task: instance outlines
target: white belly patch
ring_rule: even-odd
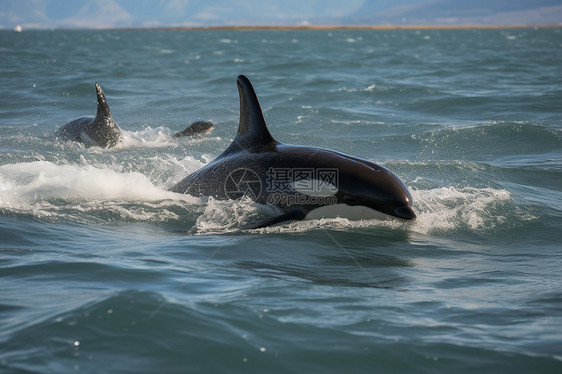
[[[327,218],[346,218],[350,220],[375,219],[386,219],[390,217],[389,215],[364,206],[350,206],[346,204],[334,204],[332,205],[328,205],[322,206],[311,211],[306,215],[305,219],[309,220]]]

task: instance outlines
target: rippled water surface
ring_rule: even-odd
[[[562,37],[560,28],[548,29],[346,31],[60,31],[0,32],[0,371],[9,373],[140,372],[362,372],[559,372],[562,368],[562,192]],[[254,85],[272,134],[281,142],[325,147],[377,162],[394,171],[411,190],[418,218],[415,222],[326,220],[293,222],[258,230],[243,229],[270,209],[247,201],[220,201],[175,194],[166,189],[218,156],[232,142],[239,116],[236,75],[246,74]],[[74,118],[95,113],[94,81],[102,84],[115,119],[124,131],[124,140],[114,149],[89,148],[55,138],[56,128]],[[169,136],[199,119],[216,123],[212,134],[192,139],[173,139]]]

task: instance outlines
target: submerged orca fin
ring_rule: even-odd
[[[278,143],[270,133],[267,127],[259,102],[252,85],[247,77],[240,75],[237,79],[237,85],[239,93],[240,103],[240,110],[239,125],[237,134],[231,145],[224,153],[230,153],[245,149],[251,149],[273,143]]]
[[[179,132],[172,135],[173,138],[186,137],[192,137],[196,136],[210,133],[214,127],[211,122],[203,121],[197,121],[189,125],[185,130]]]
[[[288,221],[297,220],[301,220],[306,217],[306,213],[300,209],[294,208],[283,214],[282,215],[267,219],[254,224],[246,226],[245,229],[255,229],[267,227],[276,224]]]
[[[95,85],[97,97],[97,105],[96,122],[102,120],[106,123],[109,119],[112,123],[113,120],[109,106],[102,89],[100,85],[96,81]]]

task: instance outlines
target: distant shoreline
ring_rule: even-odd
[[[562,24],[557,25],[307,25],[285,26],[204,26],[182,27],[146,27],[116,28],[113,30],[153,30],[176,31],[205,30],[240,30],[244,31],[261,30],[407,30],[430,29],[442,30],[453,29],[521,29],[544,28],[561,28]]]
[[[63,27],[59,28],[22,28],[28,31],[34,30],[38,31],[43,30],[90,30],[94,31],[99,30],[112,30],[116,31],[141,30],[168,31],[199,31],[230,30],[234,31],[285,30],[366,30],[449,30],[476,29],[529,29],[562,28],[562,24],[542,25],[489,25],[467,24],[465,25],[252,25],[245,25],[235,26],[231,25],[219,26],[185,26],[177,27],[173,26],[169,27],[119,27],[97,28],[67,28]],[[9,31],[9,28],[0,28],[0,31]]]

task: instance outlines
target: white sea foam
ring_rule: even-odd
[[[355,88],[341,87],[336,91],[343,92],[351,93],[356,92],[365,92],[376,93],[386,91],[388,90],[388,87],[384,86],[379,87],[378,85],[374,83],[364,88]]]
[[[52,217],[58,215],[77,216],[103,210],[116,219],[151,220],[156,219],[169,220],[182,219],[162,201],[181,205],[183,209],[192,209],[192,214],[200,210],[201,200],[188,196],[167,191],[162,181],[156,183],[146,175],[136,171],[126,171],[104,165],[100,167],[89,165],[84,160],[80,165],[55,163],[50,161],[39,161],[0,165],[0,209],[42,217]],[[505,207],[510,205],[511,195],[507,190],[490,188],[456,187],[442,187],[422,190],[411,189],[417,218],[413,223],[396,220],[380,220],[350,221],[344,218],[314,220],[305,222],[295,222],[264,229],[263,232],[284,232],[307,231],[321,228],[340,229],[361,228],[382,226],[393,227],[428,235],[440,235],[460,230],[479,231],[488,231],[506,222],[513,212]],[[202,213],[197,220],[194,228],[197,233],[226,232],[237,231],[260,220],[280,213],[278,208],[256,204],[250,200],[232,201],[220,201],[209,198]],[[166,167],[175,167],[180,174],[192,172],[205,163],[189,157]]]
[[[139,200],[156,200],[169,198],[174,194],[153,185],[147,177],[137,172],[132,172],[121,174],[111,169],[99,168],[87,165],[60,165],[47,161],[37,161],[28,163],[9,164],[0,166],[1,183],[4,188],[2,193],[14,197],[27,198],[31,197],[40,198],[70,198],[116,200],[130,201]],[[3,195],[2,202],[7,199]]]
[[[167,127],[161,126],[153,128],[150,126],[138,131],[130,131],[122,130],[122,140],[111,150],[119,150],[129,148],[159,148],[164,147],[177,146],[179,142],[189,142],[189,144],[194,144],[211,141],[220,141],[221,137],[212,137],[208,136],[202,137],[191,137],[181,138],[182,140],[175,139],[171,136],[176,132]],[[92,151],[101,150],[102,149],[93,147],[89,150]],[[178,128],[184,128],[188,125],[182,126],[178,126]]]
[[[426,235],[440,235],[455,232],[459,230],[480,231],[490,231],[507,220],[505,206],[511,202],[511,196],[508,190],[488,188],[471,188],[442,187],[428,190],[412,190],[414,206],[418,218],[414,221],[403,221],[394,219],[378,220],[366,220],[352,221],[345,218],[337,218],[290,222],[258,230],[265,233],[304,232],[318,229],[345,230],[363,228],[386,227],[405,230]],[[245,201],[229,202],[210,200],[205,209],[204,214],[200,216],[197,222],[197,231],[201,233],[237,231],[266,217],[281,213],[274,207],[260,206],[249,200]]]
[[[230,200],[224,201],[209,198],[204,211],[202,215],[198,217],[195,228],[197,233],[201,234],[220,233],[224,233],[238,231],[246,226],[257,222],[265,217],[270,217],[282,213],[279,209],[273,206],[257,204],[249,198],[245,198],[235,201]]]
[[[412,226],[412,230],[424,234],[438,234],[456,230],[464,227],[470,230],[485,231],[492,229],[497,225],[506,221],[505,215],[506,210],[501,208],[510,202],[511,196],[507,190],[501,189],[464,187],[466,188],[442,187],[428,190],[413,190],[412,193],[418,218]]]
[[[67,220],[83,221],[80,216],[97,212],[104,216],[111,216],[115,219],[152,220],[156,219],[159,221],[177,218],[171,209],[167,209],[169,204],[182,206],[194,204],[199,204],[199,200],[192,197],[167,191],[163,186],[156,185],[146,176],[138,172],[119,172],[107,167],[95,167],[87,164],[77,165],[61,165],[48,161],[36,161],[27,163],[8,164],[0,166],[0,209],[19,213],[30,214],[39,218],[63,218]]]
[[[154,128],[148,127],[139,131],[122,131],[122,139],[117,148],[137,147],[141,146],[148,147],[165,147],[174,144],[174,141],[171,130],[165,127],[158,127]]]

